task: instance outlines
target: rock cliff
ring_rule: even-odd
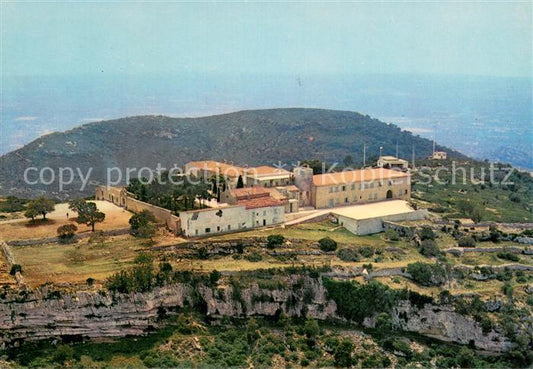
[[[327,298],[327,292],[320,278],[312,278],[308,276],[290,275],[281,288],[263,287],[254,281],[244,286],[233,285],[214,287],[201,284],[194,287],[187,284],[175,284],[157,288],[147,293],[114,294],[107,292],[60,292],[47,285],[35,290],[5,290],[0,297],[0,345],[5,348],[25,341],[55,338],[110,337],[121,337],[129,335],[139,335],[165,324],[165,317],[175,315],[185,306],[194,307],[205,313],[208,318],[258,316],[275,317],[283,314],[290,317],[306,316],[321,320],[342,318],[338,316],[336,302]],[[484,335],[479,324],[469,317],[454,312],[452,307],[427,304],[423,308],[414,307],[408,302],[402,302],[392,310],[392,319],[396,326],[405,331],[413,332],[446,341],[464,344],[472,344],[481,349],[499,352],[508,350],[512,344],[500,333],[492,331]],[[365,320],[365,325],[372,327],[375,322],[375,316]]]

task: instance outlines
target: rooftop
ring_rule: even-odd
[[[229,177],[237,177],[243,174],[244,168],[230,164],[216,161],[193,161],[188,163],[187,162],[187,166],[196,168],[200,170],[206,170],[212,172],[217,172],[222,175]]]
[[[284,169],[272,167],[270,166],[260,166],[258,167],[254,167],[246,169],[245,170],[246,174],[249,175],[256,177],[271,176],[287,175],[287,176],[291,174],[290,172]]]
[[[247,187],[245,188],[240,188],[232,189],[231,192],[232,196],[233,196],[238,200],[243,198],[256,197],[269,196],[271,191],[267,188],[263,187]]]
[[[260,197],[247,200],[242,200],[238,201],[238,205],[247,207],[245,208],[247,209],[251,209],[267,207],[278,206],[283,206],[285,202],[278,200],[277,200],[269,196],[264,196],[266,197]]]
[[[373,168],[369,169],[364,169],[360,170],[346,171],[314,175],[313,178],[313,184],[316,186],[325,186],[357,182],[367,182],[398,178],[408,178],[409,174],[395,170],[380,168]]]
[[[333,209],[331,213],[357,220],[373,218],[415,212],[410,206],[408,202],[401,200],[392,200],[388,201],[383,201],[375,203],[356,205]]]

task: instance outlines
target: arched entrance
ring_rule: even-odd
[[[393,195],[391,190],[388,190],[386,194],[386,198],[388,199],[392,198]]]

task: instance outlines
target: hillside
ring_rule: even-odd
[[[211,159],[232,161],[236,163],[252,165],[277,163],[279,161],[290,164],[300,160],[314,158],[331,162],[341,162],[346,155],[352,155],[357,162],[362,161],[362,148],[364,141],[367,146],[367,158],[378,155],[380,145],[384,148],[383,154],[394,154],[398,143],[400,157],[410,158],[413,143],[417,157],[427,157],[432,151],[432,142],[402,130],[398,127],[355,112],[294,108],[284,109],[242,111],[228,114],[197,118],[173,118],[162,116],[139,116],[87,124],[68,131],[46,135],[17,150],[0,157],[0,195],[16,195],[22,197],[33,197],[45,191],[48,196],[65,197],[91,194],[95,185],[105,181],[107,167],[138,168],[146,167],[155,169],[158,163],[167,168],[176,165],[180,166],[191,160]],[[80,176],[76,174],[73,182],[59,192],[57,179],[49,185],[37,184],[29,186],[24,182],[24,172],[28,167],[53,168],[57,178],[58,168],[71,167],[76,172],[78,168],[85,177],[91,167],[90,182],[85,191],[80,191]],[[465,157],[458,152],[438,146],[454,157]],[[48,170],[45,180],[51,175]]]

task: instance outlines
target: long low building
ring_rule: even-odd
[[[426,218],[428,214],[426,210],[415,210],[411,208],[408,202],[400,200],[393,200],[384,202],[359,205],[336,209],[330,213],[337,220],[338,224],[344,227],[351,232],[358,235],[364,235],[382,232],[384,229],[383,222],[388,221],[395,222],[421,220]]]
[[[281,224],[285,222],[285,203],[274,199],[269,196],[239,201],[237,205],[197,210],[185,211],[179,212],[181,228],[181,232],[184,236],[191,237],[196,237],[247,230],[255,228]]]

